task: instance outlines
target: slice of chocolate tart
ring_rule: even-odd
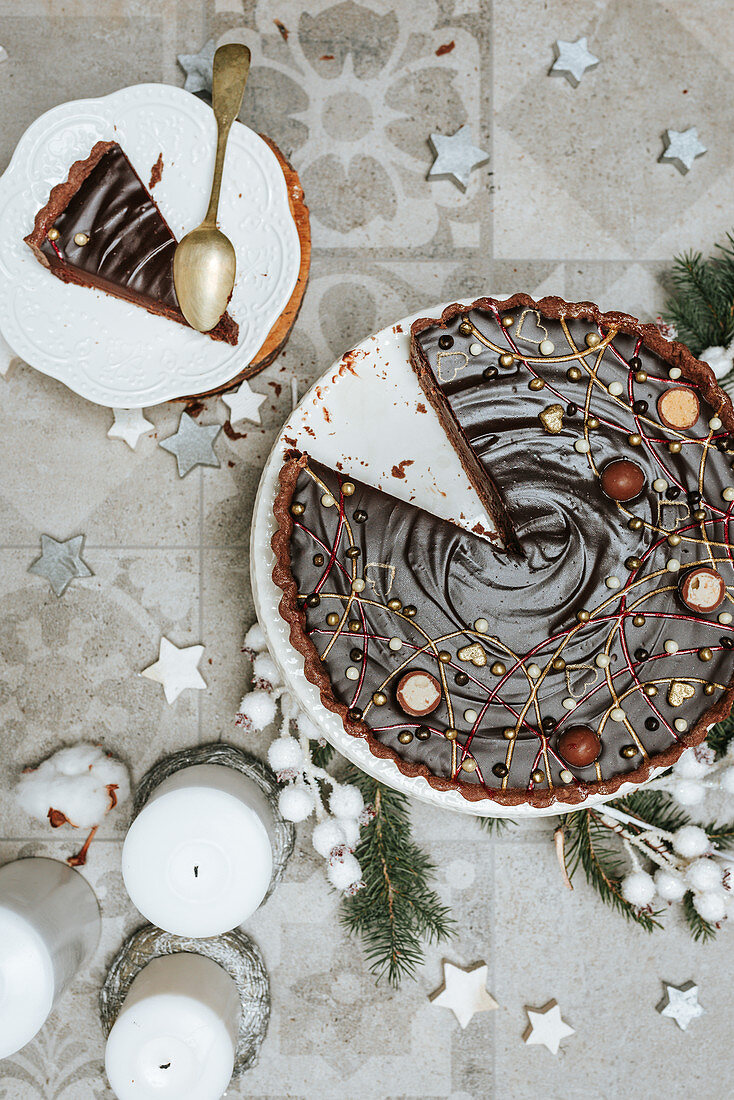
[[[36,216],[33,230],[25,239],[37,259],[63,282],[94,288],[159,315],[188,326],[177,300],[173,277],[173,259],[177,240],[119,144],[112,141],[100,141],[95,144],[88,157],[73,164],[66,180],[52,189],[47,203]],[[214,329],[204,335],[236,347],[239,326],[226,312]]]

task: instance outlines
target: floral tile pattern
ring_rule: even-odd
[[[291,406],[293,382],[300,394],[350,345],[409,312],[454,298],[519,291],[591,300],[650,319],[663,305],[662,275],[675,251],[709,247],[731,227],[733,22],[728,0],[558,0],[522,5],[506,0],[180,0],[147,6],[137,0],[48,6],[36,0],[0,1],[0,42],[9,56],[0,66],[0,170],[29,122],[55,103],[145,81],[184,82],[175,55],[198,50],[208,38],[247,41],[254,65],[241,118],[276,140],[302,176],[311,210],[314,248],[310,285],[287,351],[252,384],[263,395],[262,422],[221,433],[214,446],[222,465],[177,478],[174,459],[156,444],[175,431],[181,404],[146,411],[155,428],[134,450],[106,436],[113,417],[16,361],[0,384],[0,700],[4,767],[0,771],[0,862],[31,854],[69,855],[79,835],[31,821],[15,806],[11,788],[20,770],[59,744],[94,737],[130,761],[135,779],[165,752],[215,738],[243,739],[232,720],[249,671],[240,640],[253,615],[249,578],[249,517],[262,465]],[[430,948],[417,981],[396,992],[374,983],[361,952],[339,926],[337,902],[303,828],[283,885],[246,926],[264,953],[272,982],[273,1014],[258,1066],[228,1090],[229,1097],[322,1100],[521,1100],[664,1095],[683,1100],[694,1089],[716,1099],[729,1095],[728,1018],[734,939],[725,930],[715,945],[693,945],[680,925],[651,940],[603,908],[581,884],[569,895],[558,877],[547,824],[539,822],[490,838],[473,821],[416,804],[414,829],[438,866],[438,890],[453,909],[459,936],[448,948]],[[88,970],[78,975],[36,1041],[0,1066],[0,1100],[111,1100],[95,999],[107,965],[124,937],[142,922],[124,892],[118,865],[127,809],[106,821],[85,871],[103,906],[103,938]],[[486,959],[499,1011],[477,1017],[465,1031],[426,998],[440,983],[443,954],[464,966]],[[159,686],[137,675],[155,659],[162,633],[179,645],[203,643],[206,691],[185,693],[169,707]],[[430,132],[450,134],[466,122],[491,160],[473,173],[465,195],[446,180],[428,182]],[[60,539],[83,533],[91,577],[75,581],[59,601],[42,578],[26,573],[46,532]],[[558,1057],[522,1043],[525,1004],[541,1005],[553,996],[576,1031]],[[696,978],[707,1014],[684,1036],[654,1011],[664,980],[680,983]],[[585,36],[601,63],[575,88],[548,76],[555,39]],[[658,160],[663,129],[696,124],[707,151],[686,178]],[[226,409],[218,398],[196,411],[204,423],[224,423]],[[251,751],[265,753],[269,732],[249,738]]]

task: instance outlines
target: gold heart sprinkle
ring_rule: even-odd
[[[544,429],[551,434],[559,434],[563,429],[563,406],[559,404],[552,404],[539,413],[538,417]]]
[[[695,687],[691,684],[686,682],[673,680],[670,684],[667,699],[668,704],[674,707],[680,707],[688,699],[694,696],[695,692]]]
[[[470,662],[476,667],[484,667],[487,662],[487,655],[483,648],[477,643],[473,643],[459,649],[457,655],[460,660]]]

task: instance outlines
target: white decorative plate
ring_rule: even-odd
[[[335,363],[304,397],[283,428],[265,466],[255,501],[251,532],[251,577],[256,611],[274,659],[290,692],[338,751],[365,772],[397,790],[442,807],[477,816],[520,818],[552,815],[591,806],[636,789],[634,784],[625,784],[612,796],[595,796],[572,806],[559,802],[554,807],[540,809],[527,805],[507,807],[490,801],[468,802],[456,791],[435,791],[423,777],[405,777],[390,760],[374,757],[365,741],[346,734],[340,717],[322,705],[318,689],[304,677],[302,656],[290,643],[288,626],[277,610],[282,594],[271,578],[275,559],[270,543],[276,527],[272,509],[285,452],[295,446],[331,467],[342,462],[342,468],[365,482],[470,530],[477,521],[487,528],[490,524],[433,410],[424,397],[409,361],[409,326],[419,316],[438,316],[445,306],[439,305],[422,310],[371,336]]]
[[[232,127],[225,165],[219,224],[232,241],[237,255],[237,277],[229,311],[240,327],[238,347],[232,347],[92,289],[63,284],[39,264],[22,238],[32,230],[35,214],[47,201],[51,186],[64,180],[73,161],[86,157],[96,140],[117,140],[146,185],[159,154],[163,156],[163,174],[152,195],[178,239],[202,220],[207,204],[215,151],[216,125],[211,108],[190,93],[161,83],[129,87],[100,99],[68,102],[39,117],[24,134],[0,183],[0,331],[17,356],[92,401],[112,407],[148,407],[175,397],[219,387],[247,367],[290,298],[299,273],[300,243],[289,205],[285,179],[275,154],[259,136],[237,121]]]

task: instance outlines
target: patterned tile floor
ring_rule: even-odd
[[[67,99],[97,95],[140,81],[183,82],[174,57],[233,31],[252,46],[254,62],[242,118],[280,143],[301,173],[312,212],[314,251],[311,285],[287,352],[254,385],[268,396],[261,427],[216,445],[223,465],[178,480],[173,459],[155,442],[172,432],[178,409],[169,405],[148,412],[157,432],[135,451],[105,437],[112,417],[16,361],[0,386],[0,711],[4,752],[0,783],[0,861],[31,853],[67,854],[74,843],[21,815],[8,793],[18,769],[64,741],[95,736],[130,760],[137,778],[163,751],[232,734],[232,718],[248,672],[238,644],[252,613],[248,574],[248,522],[260,467],[289,406],[289,378],[295,374],[302,390],[343,350],[365,334],[426,303],[495,288],[587,298],[649,318],[662,307],[660,276],[674,251],[709,247],[731,227],[734,24],[729,0],[537,0],[520,6],[507,0],[277,0],[93,0],[0,0],[0,40],[10,59],[0,66],[0,168],[5,166],[21,133],[40,112]],[[415,805],[414,827],[440,867],[439,885],[462,929],[447,954],[463,964],[486,958],[499,1011],[476,1018],[465,1032],[425,998],[439,983],[441,950],[431,950],[417,982],[396,993],[373,985],[358,948],[345,940],[317,858],[303,832],[285,884],[247,926],[264,951],[273,984],[273,1019],[259,1065],[227,1095],[375,1100],[415,1097],[466,1100],[686,1097],[695,1089],[709,1100],[731,1096],[730,979],[734,942],[729,929],[714,946],[694,945],[673,918],[668,933],[650,938],[605,909],[583,885],[567,894],[556,871],[547,825],[527,826],[490,840],[470,821]],[[105,933],[90,970],[79,977],[37,1040],[0,1067],[1,1100],[88,1100],[109,1096],[95,998],[108,959],[139,919],[124,895],[118,870],[124,814],[106,825],[85,872],[102,899]],[[161,632],[179,644],[205,643],[207,692],[185,694],[169,708],[156,685],[135,675],[155,659]],[[466,121],[491,157],[463,195],[449,182],[426,183],[429,131],[451,132]],[[95,574],[56,600],[42,580],[26,574],[42,533],[87,535],[85,557]],[[555,995],[576,1034],[557,1057],[522,1044],[523,1004],[541,1005]],[[697,979],[707,1015],[683,1034],[655,1012],[663,979],[679,983]],[[554,39],[584,36],[602,62],[577,88],[547,76]],[[709,151],[686,177],[657,162],[664,128],[696,125]],[[225,420],[224,405],[212,399],[203,420]]]

